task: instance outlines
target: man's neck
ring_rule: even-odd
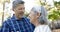
[[[16,18],[18,19],[22,18],[17,14],[15,14]]]

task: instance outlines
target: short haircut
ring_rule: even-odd
[[[20,4],[24,4],[24,1],[20,0],[14,0],[12,4],[12,8],[14,9],[15,8]]]

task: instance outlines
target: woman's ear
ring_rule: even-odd
[[[40,13],[37,13],[37,17],[39,18],[41,16]]]

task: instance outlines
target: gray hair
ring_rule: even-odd
[[[12,8],[16,8],[16,6],[20,4],[24,4],[24,1],[20,0],[14,0],[12,4]]]
[[[39,22],[42,24],[48,24],[47,19],[47,13],[46,9],[42,6],[34,6],[32,9],[32,11],[35,11],[35,14],[38,10],[41,14],[41,16],[39,18]]]

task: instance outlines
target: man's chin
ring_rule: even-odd
[[[22,18],[23,16],[24,15],[19,15],[19,18]]]

